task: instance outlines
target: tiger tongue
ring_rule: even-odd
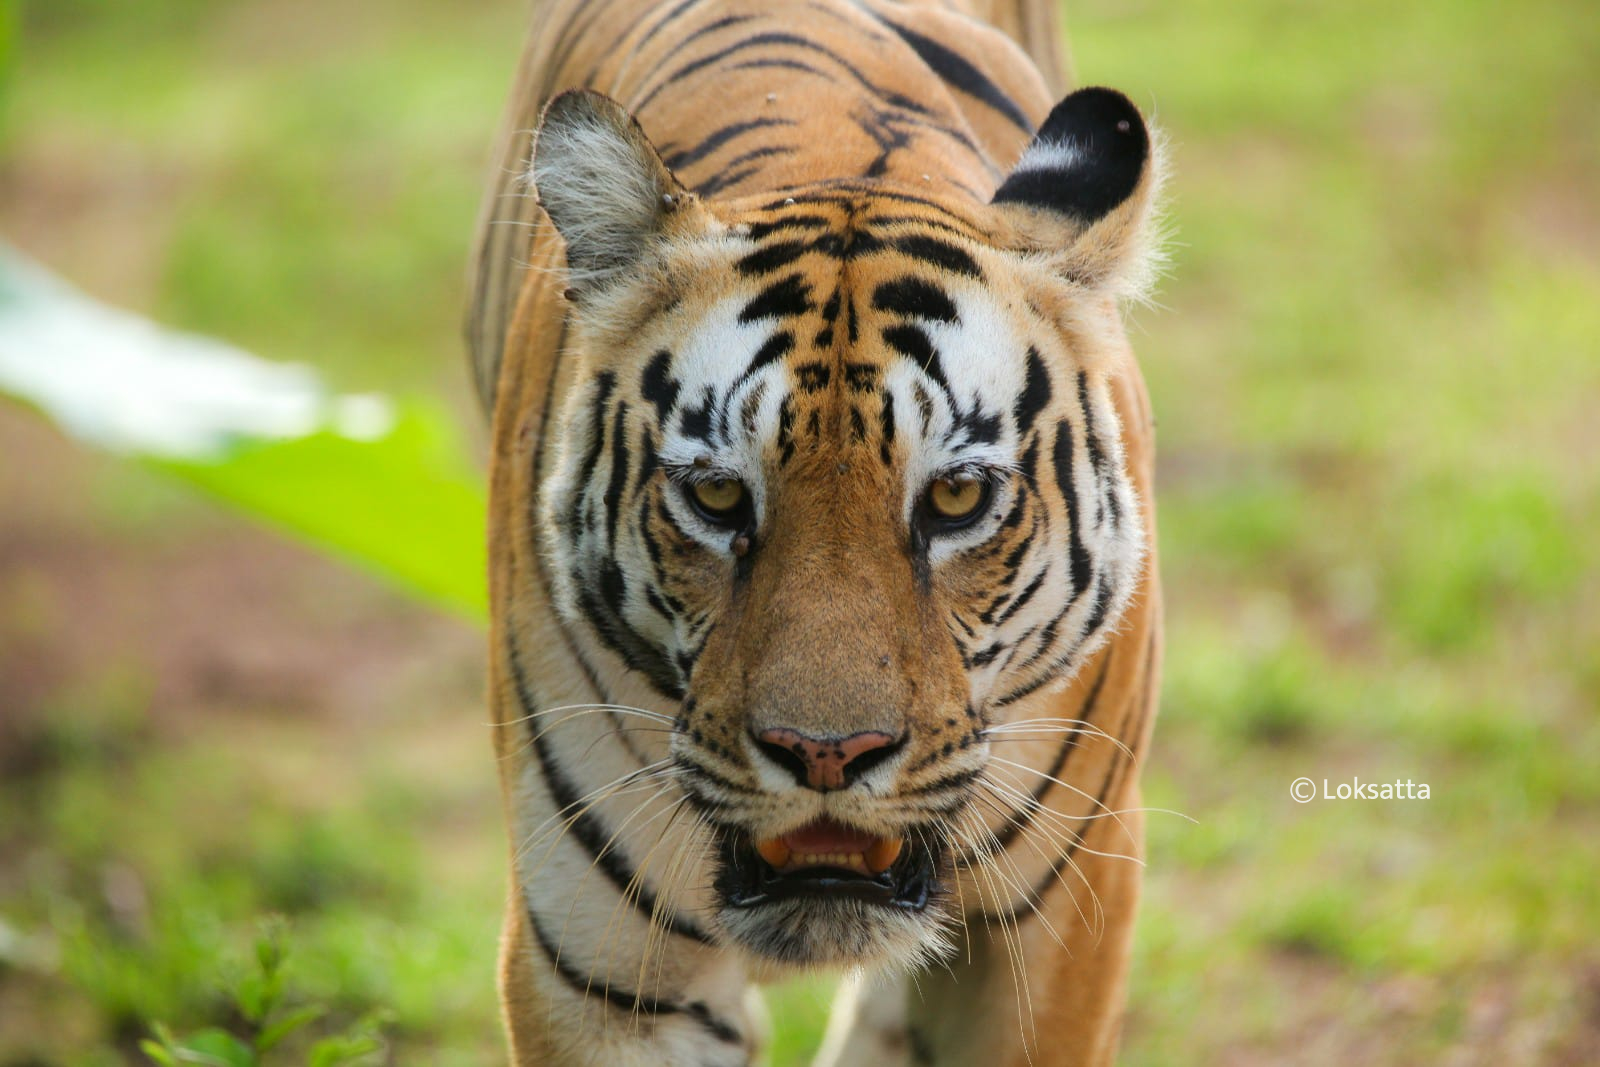
[[[828,853],[865,853],[879,840],[872,835],[851,828],[824,818],[783,837],[781,842],[793,852],[803,854]]]

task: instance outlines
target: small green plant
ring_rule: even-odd
[[[290,1007],[286,966],[288,955],[286,922],[279,919],[267,921],[255,945],[255,967],[241,976],[229,992],[239,1023],[235,1028],[209,1027],[179,1038],[164,1023],[156,1022],[150,1027],[154,1036],[140,1042],[141,1049],[154,1063],[169,1067],[193,1063],[213,1067],[261,1067],[286,1060],[286,1056],[268,1058],[286,1039],[328,1014],[326,1005],[313,1004]],[[309,1046],[305,1056],[308,1067],[328,1067],[359,1062],[384,1048],[379,1031],[383,1021],[380,1015],[369,1015],[340,1032],[321,1037]]]

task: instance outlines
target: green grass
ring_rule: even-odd
[[[1582,995],[1598,969],[1600,803],[1600,468],[1595,465],[1600,325],[1600,23],[1583,4],[1456,2],[1305,4],[1260,0],[1141,6],[1075,0],[1068,7],[1079,80],[1120,85],[1154,113],[1172,138],[1175,265],[1157,308],[1136,313],[1133,334],[1160,420],[1160,520],[1170,626],[1163,711],[1146,771],[1148,801],[1198,820],[1153,816],[1124,1062],[1137,1065],[1255,1062],[1419,1063],[1471,1052],[1499,1062],[1586,1062],[1600,1045]],[[53,0],[26,9],[4,124],[5,232],[96,293],[272,356],[314,361],[342,388],[440,391],[471,417],[455,328],[480,173],[523,26],[517,4],[294,3],[272,19],[240,2]],[[294,996],[330,1007],[311,1037],[334,1033],[382,1007],[393,1062],[494,1063],[499,1044],[491,973],[502,864],[490,757],[477,720],[414,706],[338,726],[253,713],[180,731],[152,724],[150,668],[133,661],[60,687],[32,715],[35,768],[0,787],[0,1062],[125,1063],[149,1019],[186,1033],[229,1017],[226,991],[248,961],[262,913],[289,917]],[[106,478],[98,506],[112,538],[150,543],[216,521],[134,479]],[[1291,803],[1287,786],[1297,777],[1426,780],[1429,801]],[[776,1065],[799,1064],[823,1017],[815,989],[784,1000]],[[56,632],[20,586],[0,598],[0,635]],[[59,210],[48,228],[25,213]]]

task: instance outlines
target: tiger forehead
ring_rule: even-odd
[[[1024,422],[1050,398],[1045,369],[1032,338],[1043,322],[1010,287],[1003,262],[984,254],[982,240],[921,211],[848,209],[830,203],[788,206],[764,220],[735,223],[737,239],[727,262],[735,276],[705,287],[664,322],[639,377],[641,400],[660,432],[660,459],[669,468],[710,463],[727,470],[754,470],[775,456],[780,468],[802,454],[868,449],[887,470],[909,462],[915,476],[961,463],[1006,464]]]
[[[783,358],[794,368],[802,393],[816,393],[832,381],[835,369],[844,373],[840,383],[855,392],[872,388],[879,365],[899,355],[923,355],[905,340],[916,327],[910,325],[865,331],[862,320],[884,315],[900,320],[954,323],[958,320],[954,292],[986,283],[978,249],[988,235],[929,199],[906,195],[864,202],[835,194],[814,194],[808,198],[784,198],[755,217],[735,224],[734,232],[750,242],[731,263],[740,288],[755,285],[738,310],[739,323],[775,322],[794,332],[775,334]]]

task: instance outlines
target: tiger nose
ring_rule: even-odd
[[[824,792],[844,789],[867,771],[891,758],[903,746],[904,738],[877,731],[863,731],[844,737],[812,737],[789,728],[770,728],[761,732],[755,739],[761,751],[776,763],[793,774],[800,785]]]

